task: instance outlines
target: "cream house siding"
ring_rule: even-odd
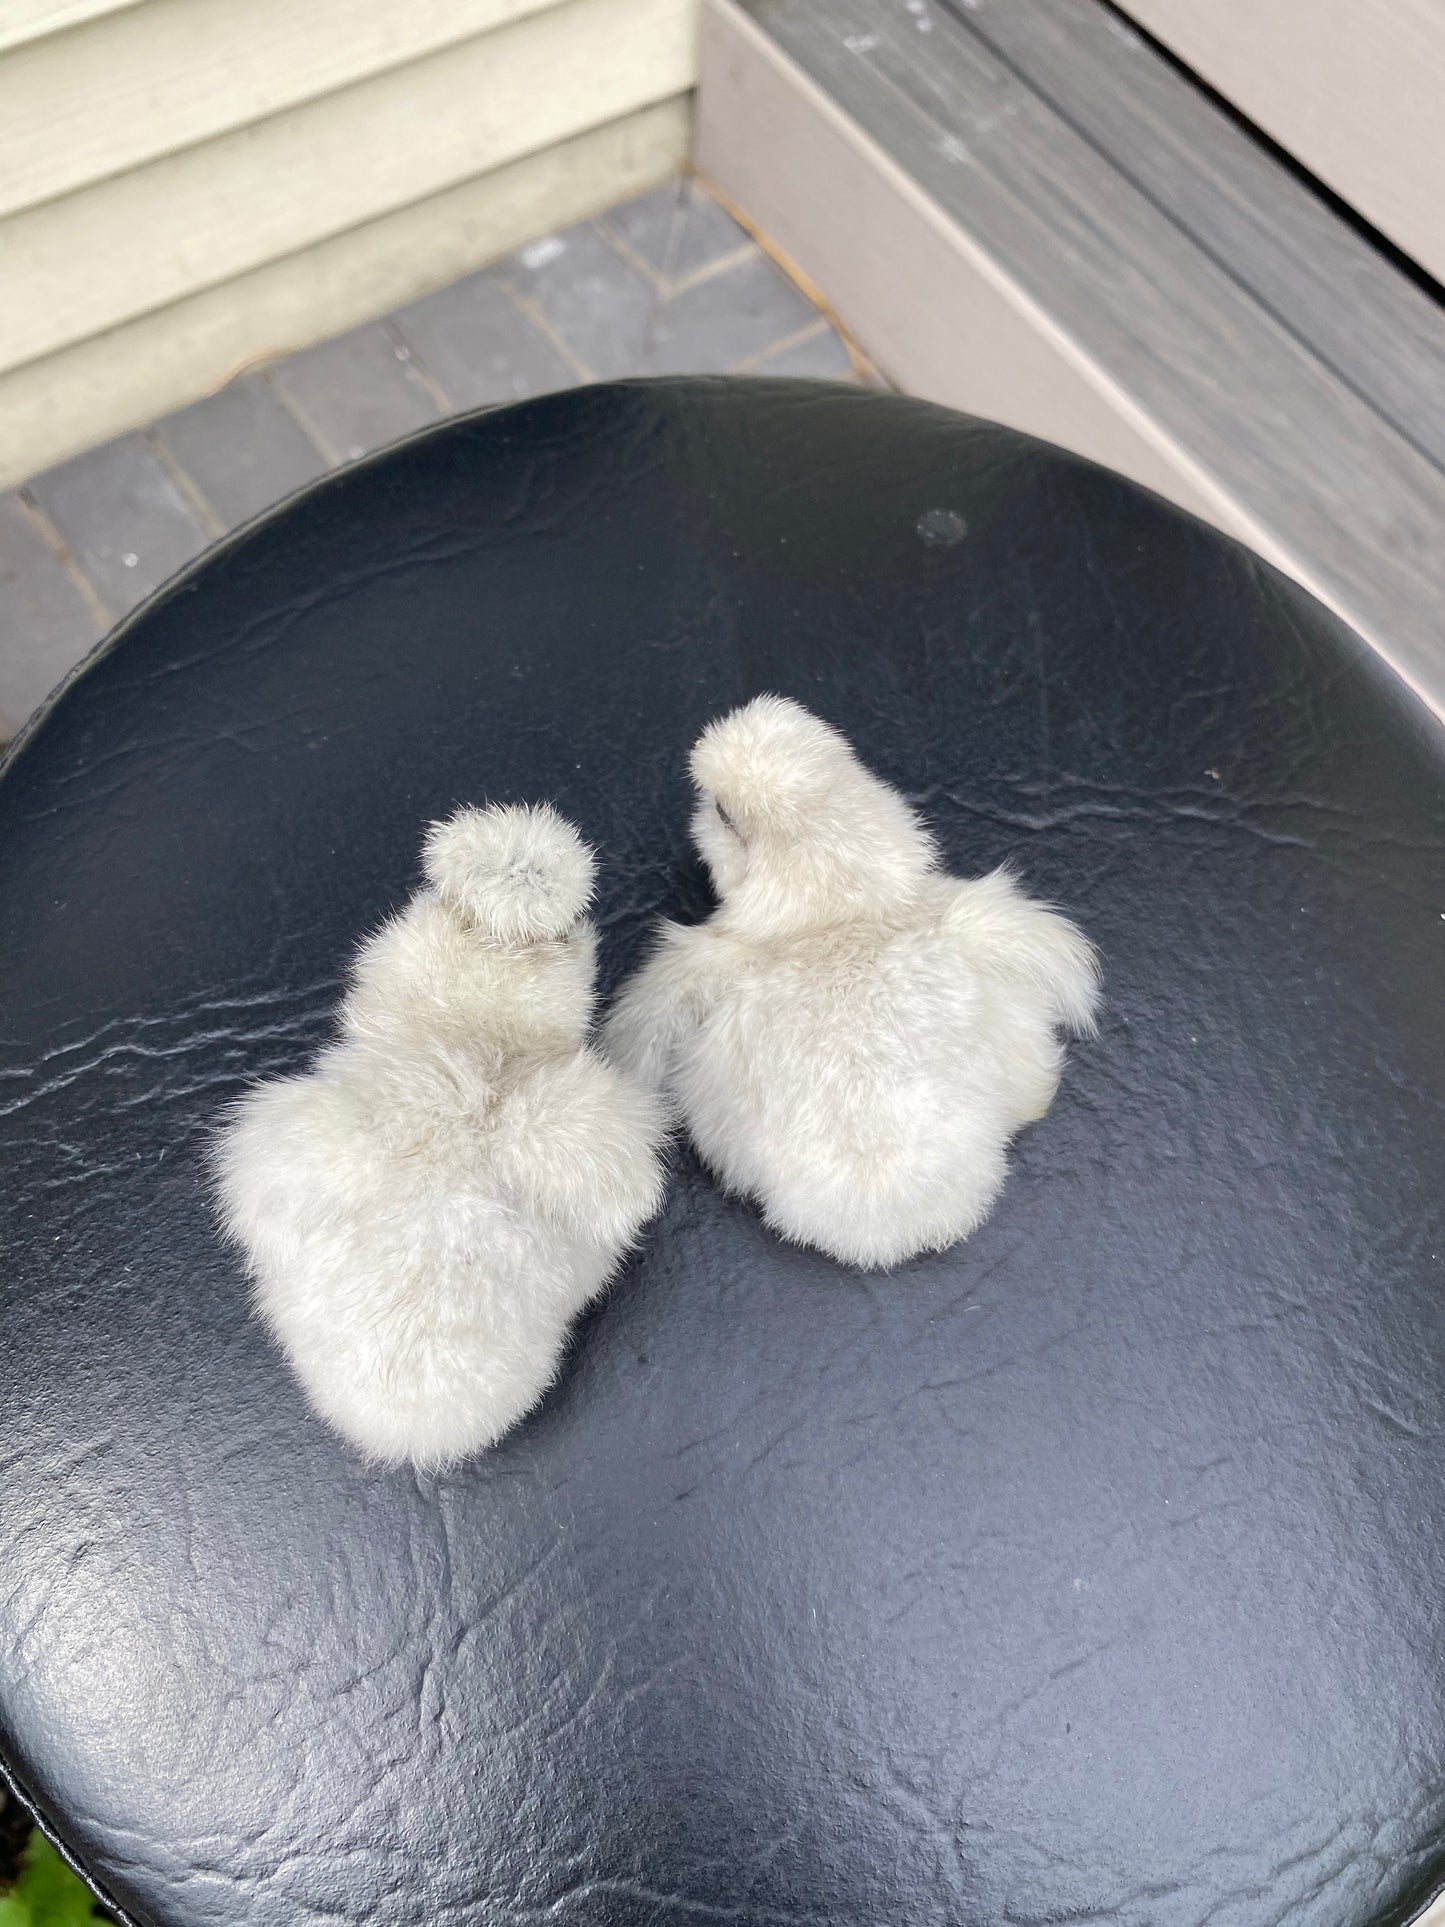
[[[693,0],[337,0],[143,0],[0,52],[0,484],[207,392],[237,364],[325,337],[663,176],[684,155],[697,56]],[[29,0],[0,0],[0,34],[16,31]]]
[[[85,21],[118,11],[135,4],[135,0],[0,0],[0,51],[45,37]]]

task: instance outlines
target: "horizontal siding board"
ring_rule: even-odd
[[[557,0],[326,0],[244,0],[150,0],[61,36],[52,36],[0,59],[0,216],[59,196],[501,26]]]
[[[696,75],[696,24],[692,0],[570,0],[561,5],[392,72],[0,222],[0,276],[12,296],[0,309],[0,369],[14,368],[452,186],[690,88]]]
[[[240,370],[367,321],[485,264],[553,228],[568,225],[647,188],[676,168],[686,153],[691,120],[690,97],[678,95],[375,220],[0,377],[0,489],[80,451],[164,415],[216,389]]]
[[[1445,278],[1445,9],[1435,0],[1195,0],[1125,0],[1133,17],[1438,279]]]
[[[138,0],[0,0],[0,51],[33,42],[49,35],[64,31],[78,24],[131,7]]]

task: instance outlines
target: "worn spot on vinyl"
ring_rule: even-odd
[[[917,532],[926,545],[944,547],[953,546],[963,539],[967,533],[967,524],[963,516],[952,510],[944,508],[931,508],[921,515],[917,524]]]

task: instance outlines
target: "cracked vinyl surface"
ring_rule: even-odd
[[[906,400],[809,386],[688,382],[600,387],[461,422],[323,483],[222,550],[142,612],[21,745],[0,782],[0,1303],[0,1714],[11,1773],[114,1902],[153,1927],[594,1927],[980,1927],[1085,1921],[1131,1927],[1352,1927],[1403,1920],[1445,1877],[1445,1294],[1445,745],[1438,727],[1334,619],[1241,550],[1119,479],[1015,435]],[[800,697],[924,807],[953,867],[975,873],[1008,857],[1102,945],[1108,1006],[1101,1037],[1075,1050],[1055,1111],[1022,1139],[1000,1206],[970,1243],[879,1278],[780,1245],[677,1150],[669,1207],[577,1340],[553,1394],[499,1451],[441,1480],[367,1472],[312,1419],[255,1321],[207,1210],[202,1155],[218,1107],[254,1076],[296,1067],[322,1038],[353,940],[412,887],[419,826],[461,800],[551,798],[599,848],[604,986],[631,968],[656,913],[700,914],[706,897],[688,845],[685,752],[707,717],[765,688]]]

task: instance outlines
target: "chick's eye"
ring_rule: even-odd
[[[736,823],[721,803],[714,800],[714,808],[717,815],[727,830],[737,836]]]

